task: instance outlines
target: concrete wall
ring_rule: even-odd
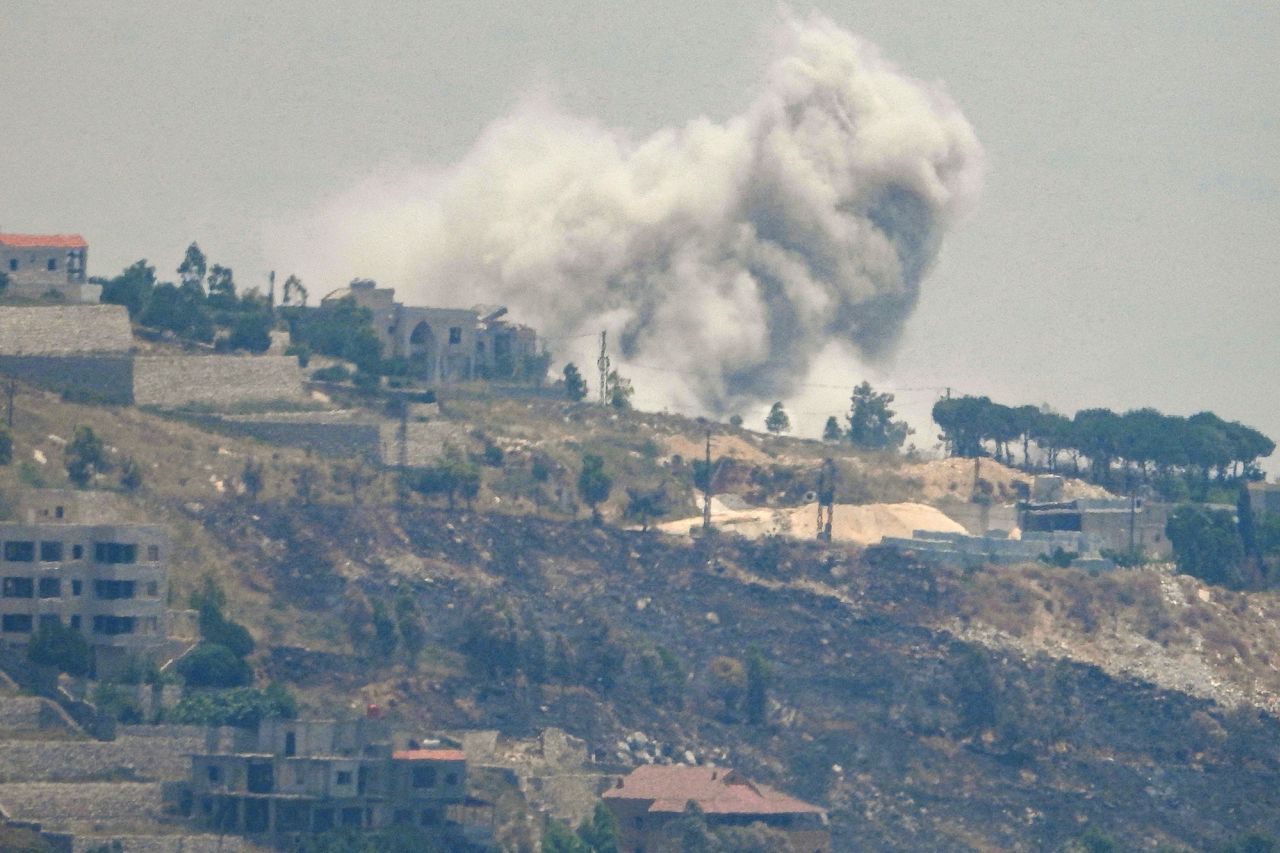
[[[133,398],[133,370],[132,357],[127,355],[76,356],[20,356],[0,355],[0,373],[43,388],[80,396],[89,401],[119,404],[130,404]]]
[[[96,353],[126,353],[133,347],[132,332],[126,308],[118,305],[66,305],[59,306],[0,307],[0,355],[58,355]]]
[[[134,399],[137,404],[169,408],[203,405],[219,408],[245,403],[303,399],[303,374],[295,358],[282,356],[241,356],[165,357],[137,357],[134,362]]]

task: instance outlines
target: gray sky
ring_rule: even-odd
[[[1179,414],[1207,408],[1280,437],[1280,299],[1272,286],[1280,259],[1280,158],[1280,3],[967,3],[833,0],[818,8],[838,24],[869,39],[911,76],[943,83],[974,126],[987,154],[987,179],[978,208],[949,235],[894,361],[869,373],[873,383],[904,389],[950,385],[959,393],[985,393],[1009,403],[1046,402],[1068,413],[1084,406],[1155,407]],[[143,256],[170,275],[191,238],[250,285],[279,263],[272,235],[281,223],[308,221],[326,202],[368,179],[456,161],[484,128],[532,90],[551,90],[565,109],[641,135],[703,115],[722,120],[744,106],[765,62],[778,7],[767,0],[626,4],[555,0],[386,3],[0,2],[0,101],[5,114],[0,176],[0,228],[11,231],[77,231],[89,239],[91,273],[107,276]],[[808,423],[847,407],[842,391],[811,388],[792,403]],[[904,390],[898,398],[931,445],[926,419],[933,391]],[[814,382],[848,386],[861,373],[839,360]],[[309,280],[313,294],[343,282]]]

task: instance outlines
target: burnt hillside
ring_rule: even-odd
[[[1093,666],[989,650],[933,627],[963,599],[974,579],[888,557],[871,564],[859,551],[768,539],[755,543],[717,538],[695,543],[573,522],[409,508],[404,511],[226,501],[198,511],[196,520],[216,539],[234,543],[245,581],[310,619],[327,620],[340,652],[274,646],[260,656],[263,675],[294,681],[312,702],[376,697],[407,718],[440,727],[495,727],[516,735],[554,724],[585,738],[604,760],[614,760],[618,739],[640,730],[678,757],[686,750],[730,764],[831,807],[837,849],[1055,850],[1093,826],[1138,848],[1162,842],[1203,849],[1248,830],[1280,835],[1274,792],[1280,782],[1280,724],[1257,710],[1230,711],[1198,698],[1111,676]],[[368,612],[378,602],[390,614],[407,598],[422,616],[422,650],[379,652]],[[758,653],[771,671],[765,722],[752,722],[745,688],[726,658],[741,664]]]

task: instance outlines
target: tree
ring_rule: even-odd
[[[131,319],[137,320],[146,306],[156,285],[155,268],[142,259],[127,267],[118,275],[104,282],[101,297],[101,302],[125,306]]]
[[[571,401],[578,402],[585,398],[588,392],[587,384],[574,363],[567,363],[563,370],[565,396]]]
[[[372,601],[372,622],[374,630],[374,651],[381,658],[389,658],[394,651],[398,641],[396,625],[383,602],[376,599]]]
[[[411,664],[416,664],[419,655],[426,644],[427,636],[416,599],[406,590],[402,589],[397,596],[395,603],[396,623],[401,643]]]
[[[771,433],[777,435],[789,431],[791,427],[790,420],[783,407],[782,403],[779,401],[773,404],[766,418],[765,423],[766,429]]]
[[[590,853],[590,848],[564,824],[552,817],[547,817],[544,826],[540,849],[541,853]]]
[[[188,247],[185,253],[184,258],[177,270],[183,285],[193,284],[203,290],[204,279],[207,269],[207,258],[194,241]]]
[[[0,425],[0,465],[7,465],[12,462],[13,452],[13,436],[10,430],[4,425]]]
[[[60,671],[72,676],[86,676],[90,670],[90,646],[81,633],[57,621],[48,623],[42,622],[28,644],[27,651],[27,658],[35,664],[55,667]]]
[[[626,517],[639,522],[642,528],[642,532],[647,532],[650,521],[665,515],[669,510],[666,490],[665,485],[654,488],[627,488],[628,502],[625,511]]]
[[[1244,548],[1231,513],[1225,510],[1215,510],[1193,505],[1179,506],[1170,516],[1166,528],[1179,571],[1210,583],[1232,586],[1242,586],[1241,566],[1244,556]]]
[[[227,343],[233,349],[244,350],[258,355],[265,352],[272,346],[270,332],[274,324],[272,315],[265,305],[260,305],[255,300],[238,313],[232,323]]]
[[[616,369],[606,376],[606,400],[611,407],[621,410],[629,410],[632,406],[631,401],[634,391],[630,380],[621,376]]]
[[[264,476],[265,472],[264,465],[251,457],[245,461],[241,476],[241,481],[245,493],[251,501],[256,501],[265,484]]]
[[[602,457],[594,454],[583,455],[582,467],[577,483],[579,495],[591,508],[593,523],[601,524],[603,520],[598,506],[608,499],[612,485],[612,479],[604,470]]]
[[[844,437],[844,433],[839,424],[838,419],[834,416],[830,416],[827,420],[825,424],[822,436],[822,441],[833,442],[839,441]]]
[[[578,836],[592,853],[619,853],[619,829],[617,821],[612,812],[603,801],[598,801],[591,816],[583,821],[577,831]]]
[[[131,457],[126,457],[121,464],[120,473],[120,484],[123,489],[130,492],[137,491],[143,485],[143,474],[141,466]]]
[[[189,686],[222,688],[237,687],[249,684],[252,680],[252,671],[248,664],[224,646],[210,643],[202,643],[177,662],[176,669]]]
[[[104,445],[89,426],[77,426],[72,440],[66,446],[64,451],[65,463],[69,478],[73,484],[80,488],[84,488],[90,485],[96,475],[108,471],[110,467]]]
[[[949,455],[970,458],[984,455],[982,444],[984,415],[992,403],[988,397],[964,397],[937,400],[932,410],[932,417],[942,431],[940,438],[947,444]]]
[[[237,302],[236,286],[231,268],[215,264],[209,269],[207,284],[208,300],[211,307],[227,311],[235,309]]]
[[[10,284],[10,278],[7,272],[0,272],[0,296],[3,296]]]
[[[244,626],[226,617],[222,611],[222,605],[217,604],[215,600],[204,596],[198,608],[198,623],[202,640],[207,643],[217,645],[228,650],[241,659],[252,653],[256,646],[252,636]]]
[[[371,311],[358,305],[351,296],[325,302],[314,309],[293,308],[286,313],[292,343],[300,345],[305,344],[315,352],[353,362],[361,373],[376,374],[381,366],[381,343],[373,328],[373,315]]]
[[[284,282],[282,298],[282,305],[289,306],[305,307],[308,299],[308,292],[299,277],[291,274]]]
[[[320,485],[318,472],[312,465],[302,465],[292,479],[296,496],[303,506],[310,506],[318,493]]]
[[[893,394],[875,392],[870,384],[865,381],[853,389],[848,424],[847,436],[855,447],[872,450],[896,450],[901,447],[908,435],[912,432],[905,422],[893,420],[895,413],[889,406],[895,399]]]
[[[742,428],[744,421],[743,417],[739,414],[734,414],[730,416],[728,423],[735,428]]]
[[[730,719],[735,716],[744,691],[747,685],[746,669],[740,660],[725,656],[718,656],[709,663],[709,681],[712,693],[722,702],[725,716]]]

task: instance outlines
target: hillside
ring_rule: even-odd
[[[585,739],[601,759],[616,761],[617,741],[639,730],[671,752],[715,759],[831,807],[837,849],[1057,850],[1092,826],[1139,848],[1162,842],[1203,850],[1247,830],[1280,835],[1280,814],[1270,805],[1280,774],[1280,726],[1270,713],[1280,688],[1273,661],[1280,647],[1269,617],[1280,605],[1274,594],[1209,591],[1160,567],[1105,576],[1042,567],[966,571],[931,569],[895,558],[868,559],[858,546],[722,536],[698,540],[589,524],[571,494],[581,452],[600,453],[617,480],[605,516],[616,520],[632,483],[688,483],[681,466],[702,447],[704,425],[669,415],[615,413],[540,399],[501,399],[476,392],[443,402],[443,415],[471,433],[474,452],[491,443],[503,450],[470,511],[399,495],[389,475],[200,430],[187,422],[132,409],[80,406],[25,388],[17,399],[15,464],[0,468],[0,492],[11,495],[24,484],[65,485],[60,446],[79,424],[91,424],[116,453],[145,462],[142,489],[120,496],[132,514],[170,524],[177,547],[173,566],[175,606],[209,573],[229,592],[232,613],[255,633],[258,678],[287,681],[313,713],[348,713],[375,701],[406,720],[441,728],[496,728],[517,736],[555,725]],[[801,503],[816,463],[835,450],[848,502],[930,500],[968,490],[963,471],[859,455],[848,449],[714,426],[713,455],[735,457],[725,476],[744,501],[766,507]],[[422,615],[422,650],[414,656],[400,643],[390,655],[376,649],[370,606],[408,598]],[[752,724],[727,658],[741,664],[758,653],[773,673],[765,722]],[[262,462],[264,487],[255,498],[238,488],[247,459]],[[671,516],[694,513],[687,485]],[[529,473],[536,458],[552,471],[544,483]]]

